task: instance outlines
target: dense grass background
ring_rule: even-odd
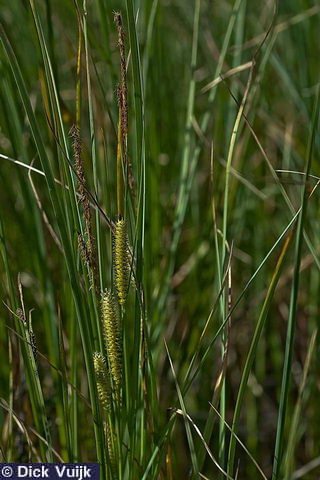
[[[320,473],[319,342],[317,335],[320,303],[319,210],[319,144],[317,106],[320,49],[319,38],[320,6],[312,1],[255,2],[247,0],[144,1],[0,0],[1,23],[0,82],[0,279],[1,285],[0,330],[1,359],[0,368],[0,461],[100,461],[103,478],[142,479],[222,478],[225,470],[231,478],[317,479]],[[81,203],[76,193],[78,179],[74,172],[74,155],[69,130],[79,122],[86,181],[92,207],[93,231],[98,256],[99,290],[113,287],[112,229],[117,216],[116,174],[118,110],[116,92],[120,76],[120,62],[114,11],[121,11],[126,35],[129,131],[127,152],[134,176],[134,188],[128,187],[126,164],[124,200],[134,278],[122,316],[124,371],[121,405],[115,401],[107,418],[99,404],[92,359],[93,352],[102,350],[99,298],[90,284],[90,273],[79,252],[78,236],[85,228]],[[106,445],[104,421],[113,432],[111,448]],[[38,170],[29,172],[26,164]]]

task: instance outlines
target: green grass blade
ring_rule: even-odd
[[[241,411],[249,377],[256,354],[264,325],[273,299],[274,293],[280,277],[281,269],[287,253],[291,238],[290,234],[286,240],[278,260],[260,313],[255,329],[249,351],[246,358],[246,362],[243,370],[233,417],[232,426],[232,433],[237,434]],[[234,460],[235,455],[236,439],[235,435],[231,435],[229,447],[227,471],[230,476],[233,476]]]
[[[319,88],[314,108],[308,141],[307,156],[306,173],[304,185],[302,193],[302,204],[297,227],[295,250],[295,261],[290,302],[290,307],[287,331],[286,345],[284,361],[279,410],[274,457],[273,472],[272,476],[273,480],[279,480],[281,468],[283,462],[284,438],[284,432],[288,402],[290,378],[292,361],[296,320],[298,294],[299,292],[300,270],[302,250],[303,232],[308,201],[307,182],[311,167],[314,143],[318,121],[319,107]]]

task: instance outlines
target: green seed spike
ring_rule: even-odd
[[[114,434],[110,425],[106,424],[106,431],[105,429],[106,436],[106,440],[108,455],[108,459],[110,464],[110,468],[112,473],[112,477],[113,479],[117,479],[118,478],[117,473],[117,467],[115,451],[115,445],[116,439],[115,434]]]
[[[111,291],[107,291],[103,294],[102,301],[102,317],[105,345],[107,352],[110,369],[112,377],[116,390],[119,391],[121,385],[122,373],[122,353],[121,338],[119,324],[119,315],[118,308],[114,296]]]
[[[115,228],[113,241],[114,255],[114,265],[115,281],[116,289],[120,305],[124,305],[126,300],[128,290],[129,274],[129,267],[130,263],[128,255],[128,243],[127,238],[126,223],[124,219],[120,218],[115,224]]]
[[[110,409],[111,403],[111,390],[109,377],[106,360],[103,354],[95,352],[93,355],[94,369],[96,377],[97,384],[97,388],[100,401],[102,407],[107,411]]]

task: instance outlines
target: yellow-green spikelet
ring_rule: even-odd
[[[116,439],[115,435],[108,424],[106,424],[106,431],[105,429],[108,455],[108,459],[110,464],[110,468],[112,473],[112,478],[116,479],[117,477],[117,468],[115,450],[116,445],[115,444]]]
[[[128,247],[126,223],[124,219],[120,218],[115,224],[115,227],[113,239],[114,272],[115,278],[115,284],[118,297],[120,305],[124,305],[126,300],[128,290],[129,276],[129,269],[130,263],[128,253]]]
[[[97,389],[99,397],[100,402],[102,406],[105,410],[109,410],[111,405],[111,389],[109,376],[107,364],[106,360],[103,354],[96,352],[93,355],[94,368],[97,384]]]
[[[103,331],[110,369],[114,384],[117,390],[120,388],[122,376],[122,345],[120,329],[119,314],[118,307],[114,296],[111,291],[106,291],[102,297],[102,313]]]

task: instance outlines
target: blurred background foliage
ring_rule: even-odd
[[[304,171],[306,166],[308,135],[319,76],[319,33],[320,7],[316,1],[282,0],[275,10],[273,2],[236,1],[237,11],[231,1],[201,0],[196,65],[191,64],[195,5],[194,1],[145,0],[134,4],[144,102],[145,195],[143,275],[149,353],[152,357],[158,399],[152,406],[156,432],[150,442],[155,446],[174,406],[181,408],[163,340],[165,337],[178,380],[182,384],[193,355],[199,345],[200,359],[223,320],[224,305],[216,309],[200,346],[199,339],[221,288],[217,263],[226,264],[231,250],[231,306],[235,302],[300,205]],[[0,157],[1,287],[0,322],[0,397],[8,403],[13,382],[13,409],[24,424],[35,428],[15,326],[13,297],[19,305],[18,278],[20,274],[26,311],[32,311],[32,324],[38,350],[62,372],[62,378],[75,382],[81,394],[88,396],[88,383],[80,336],[75,318],[75,302],[64,256],[43,219],[44,211],[51,226],[57,233],[59,228],[44,177],[32,172],[33,189],[26,168]],[[68,150],[72,162],[71,140],[67,135],[76,118],[77,53],[79,33],[78,17],[87,19],[88,59],[83,48],[80,77],[81,91],[81,135],[87,184],[110,219],[116,219],[115,173],[118,109],[115,91],[119,80],[119,54],[113,12],[121,10],[127,35],[129,106],[128,153],[139,189],[140,162],[137,135],[137,107],[126,3],[106,0],[87,0],[84,5],[70,0],[34,1],[51,62]],[[296,431],[294,459],[287,478],[299,478],[299,468],[307,466],[303,479],[316,479],[319,475],[320,414],[319,409],[319,342],[316,338],[309,364],[305,364],[311,339],[319,324],[320,283],[319,270],[319,194],[317,189],[309,201],[305,227],[308,243],[303,244],[295,342],[291,374],[291,387],[287,418],[292,419],[297,403],[301,409]],[[248,381],[238,434],[269,479],[271,475],[280,395],[290,294],[295,256],[290,246]],[[54,177],[66,181],[66,151],[57,128],[43,55],[29,1],[22,0],[0,1],[1,22],[18,61],[35,118]],[[225,388],[226,421],[231,425],[240,381],[251,338],[281,249],[277,246],[231,315]],[[34,139],[4,47],[0,49],[0,153],[42,170]],[[38,356],[38,367],[53,446],[65,460],[75,458],[69,455],[62,411],[74,408],[72,394],[45,358]],[[188,413],[203,432],[222,364],[220,336],[209,352],[198,373],[184,398]],[[183,421],[178,419],[171,435],[170,460],[173,465],[173,477],[162,467],[163,478],[188,478],[191,466],[189,449]],[[80,399],[74,413],[77,417],[77,458],[87,462],[96,460],[93,429],[85,403]],[[8,439],[8,411],[2,407],[0,414],[2,456],[5,461],[11,441],[13,460],[26,461],[26,438],[16,424]],[[222,246],[226,165],[234,124],[247,87],[245,117],[241,118],[232,155],[232,167],[228,193],[227,246]],[[98,237],[103,267],[101,274],[104,289],[112,280],[110,230],[101,216]],[[257,469],[240,446],[235,454],[240,478],[257,478]],[[172,247],[178,211],[184,208],[180,193],[183,180],[189,187],[176,248]],[[80,278],[85,274],[77,253],[77,225],[70,223],[68,232]],[[319,170],[319,137],[317,132],[308,191],[316,184]],[[216,416],[209,446],[218,458],[219,420]],[[209,478],[216,478],[217,471],[208,455],[202,471]],[[70,201],[57,185],[63,212],[72,212]],[[85,280],[78,281],[84,305],[89,297]],[[96,145],[97,180],[95,185],[92,158],[92,142]],[[135,216],[130,213],[130,240],[135,243]],[[187,181],[180,173],[187,148]],[[194,80],[194,105],[190,114],[190,86]],[[94,141],[90,127],[90,98],[94,119]],[[134,295],[130,295],[128,312],[134,312]],[[90,71],[91,90],[89,99],[86,68]],[[307,368],[303,391],[298,393],[303,381],[303,368]],[[142,460],[142,472],[146,468],[149,451]],[[289,420],[285,430],[286,440],[291,436]],[[195,433],[196,450],[201,450],[201,442]],[[315,467],[308,472],[308,463],[315,459]],[[225,40],[232,21],[229,42]],[[216,85],[206,88],[216,78]]]

